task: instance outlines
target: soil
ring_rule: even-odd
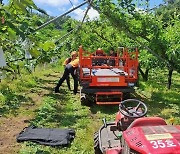
[[[6,118],[1,118],[0,135],[0,154],[10,154],[17,153],[19,148],[20,148],[20,144],[16,142],[16,138],[17,134],[22,131],[23,128],[28,126],[28,123],[25,123],[26,120],[30,118],[28,117],[22,117],[16,116],[18,117]]]

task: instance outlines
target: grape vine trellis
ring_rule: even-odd
[[[142,76],[147,79],[148,71],[154,67],[160,66],[162,67],[166,66],[169,71],[169,88],[171,84],[171,78],[173,70],[180,71],[179,60],[180,60],[179,53],[180,49],[179,42],[180,21],[179,8],[180,2],[176,0],[172,2],[167,1],[164,6],[160,6],[151,12],[151,9],[145,10],[145,12],[137,10],[133,0],[119,0],[115,1],[109,0],[94,0],[91,5],[94,8],[101,14],[99,19],[96,21],[91,21],[84,23],[83,29],[79,32],[77,38],[77,33],[72,33],[79,29],[77,25],[81,25],[80,23],[70,18],[66,20],[67,21],[61,24],[65,26],[68,21],[69,25],[60,30],[55,28],[54,24],[47,25],[69,13],[67,12],[60,16],[53,19],[47,16],[45,12],[34,4],[32,0],[10,0],[9,5],[3,5],[1,0],[0,13],[1,19],[0,26],[0,32],[2,36],[0,39],[0,43],[5,53],[9,67],[3,68],[10,71],[20,67],[17,66],[25,64],[24,56],[26,52],[23,48],[21,43],[27,38],[33,42],[29,51],[33,57],[28,61],[34,61],[35,64],[46,62],[50,62],[52,57],[56,54],[60,55],[63,50],[77,49],[78,45],[82,44],[87,47],[94,47],[103,46],[107,48],[112,45],[124,44],[118,42],[117,38],[126,41],[125,45],[130,44],[137,46],[138,43],[143,50],[140,54],[140,66],[145,68],[145,72],[140,68]],[[41,15],[32,13],[32,9],[37,10],[42,13]],[[62,46],[62,42],[59,46],[57,43],[66,37],[66,41]],[[80,7],[86,3],[90,3],[90,1],[86,1],[79,5]],[[32,33],[35,28],[37,30],[41,29],[42,30],[35,33]],[[106,25],[105,29],[101,28],[98,28],[97,23],[102,27]],[[109,29],[109,26],[113,28],[114,32]],[[123,39],[117,35],[123,35]],[[114,40],[109,44],[108,40]],[[78,6],[72,9],[72,11],[78,7]],[[88,26],[89,22],[92,27]],[[96,36],[101,38],[93,38]],[[24,59],[24,63],[20,62]],[[54,38],[51,40],[48,38]],[[99,40],[96,42],[93,40]]]
[[[29,46],[31,47],[30,52],[33,57],[34,58],[27,58],[29,59],[38,61],[43,62],[47,61],[49,62],[53,55],[53,52],[50,53],[51,50],[52,52],[55,48],[55,43],[52,41],[47,41],[43,44],[39,43],[40,42],[35,42],[35,38],[33,35],[39,30],[45,27],[46,26],[71,12],[87,3],[88,1],[83,2],[83,3],[78,6],[55,18],[50,20],[44,24],[43,24],[34,30],[33,29],[27,21],[27,19],[25,23],[24,20],[20,28],[23,27],[22,31],[19,31],[19,24],[17,27],[12,24],[12,20],[9,23],[8,20],[4,21],[8,16],[7,17],[7,10],[9,10],[12,12],[8,12],[10,16],[12,16],[17,15],[16,9],[17,10],[21,10],[22,11],[18,14],[19,17],[21,16],[24,18],[33,19],[29,17],[29,15],[36,16],[36,15],[29,12],[29,9],[34,9],[40,11],[44,13],[43,11],[36,7],[36,5],[31,1],[25,0],[27,1],[22,1],[21,5],[18,0],[12,0],[7,8],[3,6],[1,2],[1,14],[3,21],[0,23],[3,25],[1,31],[6,32],[3,39],[2,37],[2,41],[1,45],[5,48],[6,54],[9,54],[11,58],[8,59],[7,65],[12,68],[9,63],[14,62],[25,60],[27,53],[27,47],[24,51],[22,44],[25,42],[29,42],[29,40],[31,40],[30,42],[34,42]],[[12,53],[8,51],[9,46],[6,43],[7,39],[6,38],[8,35],[9,37],[12,33],[14,38],[11,37],[12,41],[11,46],[15,45],[15,47],[19,47],[19,52],[20,50],[19,56],[15,56],[10,54]],[[40,54],[40,47],[42,47],[43,51],[42,50],[42,54],[44,50],[47,53],[49,50],[49,55],[45,54],[42,57]],[[77,28],[78,29],[79,29],[83,22],[87,13],[90,8],[89,6],[88,8],[83,19],[81,23]],[[17,22],[21,24],[20,20],[21,19],[17,18],[18,20],[13,21],[13,22]],[[66,37],[64,36],[54,42],[58,42],[60,39]],[[19,42],[15,41],[15,39],[21,40]],[[11,25],[10,24],[14,26],[12,29],[9,25]],[[8,70],[7,68],[2,68],[0,69]],[[23,14],[23,13],[26,13],[25,18]],[[33,22],[37,23],[37,20]],[[11,70],[9,68],[9,71],[13,71]],[[17,44],[13,43],[16,42]],[[27,45],[28,44],[24,45],[27,46]],[[46,57],[50,56],[49,57],[49,58]]]

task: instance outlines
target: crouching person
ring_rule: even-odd
[[[73,77],[74,83],[74,89],[73,91],[75,95],[77,93],[78,85],[78,78],[76,73],[76,69],[77,69],[79,64],[79,60],[78,55],[76,51],[74,51],[71,53],[72,57],[71,62],[66,65],[63,76],[61,77],[58,83],[55,88],[55,93],[59,93],[60,92],[59,89],[62,84],[64,81],[65,80],[66,80],[69,75],[70,73],[72,77]]]

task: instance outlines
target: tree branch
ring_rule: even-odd
[[[91,6],[100,13],[104,14],[114,27],[115,27],[120,31],[124,31],[129,38],[130,38],[139,44],[143,47],[153,55],[156,57],[160,60],[166,62],[167,65],[172,65],[168,59],[165,59],[160,56],[156,53],[150,48],[140,41],[138,40],[136,34],[135,34],[129,30],[129,26],[128,28],[125,24],[123,26],[121,22],[120,24],[121,19],[117,20],[113,17],[115,16],[111,16],[114,15],[109,12],[106,12],[102,11],[98,8],[93,5]],[[147,41],[147,42],[151,41],[146,37],[138,36],[140,37]]]
[[[113,44],[103,36],[98,33],[97,31],[93,30],[91,31],[93,32],[102,39],[106,41],[112,45],[113,47]]]

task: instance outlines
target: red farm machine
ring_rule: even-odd
[[[119,104],[123,98],[127,97],[131,92],[134,92],[134,86],[137,81],[138,77],[138,51],[136,47],[132,52],[127,48],[120,48],[123,50],[115,56],[108,56],[103,50],[99,49],[92,53],[83,50],[82,46],[80,46],[79,51],[79,63],[80,65],[79,70],[79,74],[81,89],[80,88],[81,105],[90,105],[90,103],[95,102],[98,104]]]
[[[116,115],[115,122],[107,122],[103,118],[103,124],[100,128],[94,135],[94,146],[95,154],[180,154],[180,125],[174,126],[176,125],[168,125],[163,118],[157,117],[145,117],[147,110],[147,106],[142,102],[138,100],[134,99],[129,99],[122,101],[119,105],[119,110]]]

